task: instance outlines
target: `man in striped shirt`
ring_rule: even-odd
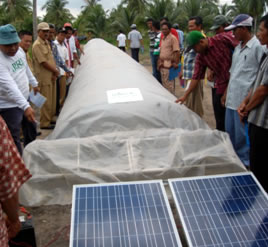
[[[255,175],[258,179],[266,191],[268,192],[267,168],[268,160],[267,152],[268,142],[268,74],[268,58],[267,54],[268,42],[268,15],[265,15],[260,22],[259,30],[257,36],[259,40],[262,45],[266,45],[266,50],[261,60],[257,76],[253,84],[250,92],[238,108],[238,112],[240,116],[241,121],[243,121],[248,117],[249,126],[250,148],[250,169]]]
[[[222,96],[227,88],[230,76],[229,70],[230,70],[232,59],[232,54],[234,49],[238,43],[232,36],[223,34],[219,35],[209,38],[205,38],[201,32],[197,31],[193,31],[189,33],[186,39],[189,46],[193,48],[196,53],[198,53],[195,63],[194,72],[190,85],[183,96],[176,101],[181,103],[185,102],[188,97],[192,92],[199,84],[200,80],[204,79],[206,70],[209,67],[214,73],[216,93],[219,103]]]

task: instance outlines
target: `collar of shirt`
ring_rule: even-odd
[[[42,39],[38,36],[37,40],[42,44],[44,45],[48,45],[49,44],[47,40],[44,40]]]

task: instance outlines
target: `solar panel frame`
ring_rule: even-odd
[[[168,214],[166,219],[169,219],[172,229],[171,228],[169,233],[174,234],[174,238],[176,242],[174,244],[179,247],[182,247],[181,240],[180,240],[178,232],[173,215],[168,199],[164,186],[163,181],[161,180],[150,180],[146,181],[141,181],[125,182],[111,183],[93,184],[89,184],[75,185],[74,184],[73,189],[72,208],[71,213],[72,211],[71,218],[70,243],[68,246],[73,247],[74,243],[74,233],[75,229],[74,225],[75,221],[75,211],[78,188],[97,187],[108,187],[113,186],[130,185],[151,184],[158,184],[160,188],[159,194],[160,194],[160,192],[163,197],[163,201],[161,201],[161,203],[166,209]],[[117,247],[119,246],[115,246],[113,247]],[[164,234],[163,231],[162,234]]]
[[[185,221],[185,218],[178,200],[176,194],[175,188],[174,187],[173,182],[180,181],[203,180],[202,179],[220,178],[233,177],[249,175],[252,177],[256,184],[259,188],[263,195],[266,199],[268,202],[268,195],[259,182],[252,172],[241,172],[237,173],[231,173],[216,175],[209,175],[194,177],[188,177],[172,179],[168,179],[168,181],[171,191],[179,217],[181,221],[188,246],[193,247],[197,246],[193,244],[192,239],[190,236],[188,227]],[[243,245],[239,245],[237,246],[241,246]],[[216,245],[211,245],[214,246]],[[232,246],[234,245],[229,245]]]

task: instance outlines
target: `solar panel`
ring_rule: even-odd
[[[174,179],[169,180],[169,184],[178,210],[189,246],[189,247],[196,246],[200,247],[204,246],[208,247],[234,247],[238,246],[249,247],[261,247],[268,246],[268,198],[266,193],[252,174],[253,173],[239,173],[239,174],[199,177],[192,178]]]
[[[71,230],[70,247],[158,247],[176,247],[181,246],[181,244],[173,217],[164,188],[162,181],[156,181],[136,182],[87,185],[74,185],[73,196],[72,217]]]

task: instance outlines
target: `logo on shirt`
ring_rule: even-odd
[[[20,59],[13,63],[12,66],[12,72],[16,72],[18,70],[22,69],[25,65],[21,57]]]

